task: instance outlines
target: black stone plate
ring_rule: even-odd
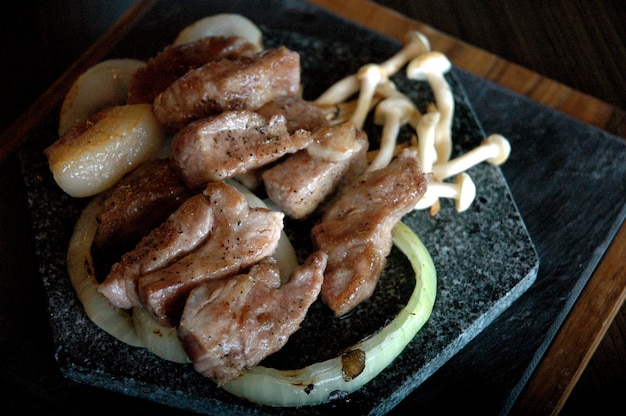
[[[379,376],[358,392],[327,404],[299,409],[302,414],[324,414],[348,411],[359,413],[386,413],[423,382],[475,337],[529,288],[535,280],[539,264],[537,254],[500,168],[483,163],[468,172],[477,185],[477,200],[467,212],[457,214],[451,202],[444,201],[440,212],[434,218],[424,211],[412,213],[403,220],[417,232],[432,254],[438,273],[437,299],[431,318],[403,353]],[[228,394],[195,372],[192,367],[163,361],[144,350],[124,345],[99,329],[89,321],[76,298],[65,269],[65,252],[75,221],[86,201],[69,198],[55,185],[41,151],[55,139],[58,120],[58,109],[50,114],[30,136],[21,153],[41,272],[48,299],[57,360],[64,374],[73,380],[180,408],[206,414],[283,414],[290,411],[251,404]],[[328,14],[301,2],[277,1],[253,2],[255,8],[229,2],[163,2],[158,3],[119,45],[114,46],[109,56],[147,59],[167,45],[184,26],[204,16],[223,11],[237,12],[248,16],[263,28],[266,46],[285,45],[301,54],[305,98],[314,98],[335,81],[370,62],[380,62],[401,48],[398,43]],[[405,301],[412,285],[410,268],[405,259],[394,250],[376,294],[347,318],[335,320],[321,304],[314,305],[301,331],[294,336],[286,349],[267,360],[284,368],[302,365],[331,355],[377,329],[394,316]],[[457,68],[447,76],[455,96],[456,111],[453,128],[456,156],[474,147],[485,137],[459,80]],[[400,74],[393,79],[423,110],[432,97],[427,84],[409,81]],[[380,130],[368,120],[367,127],[372,142],[376,141]],[[313,350],[317,355],[305,354]]]

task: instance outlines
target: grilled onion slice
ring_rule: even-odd
[[[407,256],[415,273],[416,284],[408,303],[389,324],[376,333],[351,347],[347,352],[334,358],[296,370],[281,370],[260,366],[245,371],[241,377],[223,386],[226,391],[253,402],[278,407],[290,407],[320,404],[331,399],[333,395],[354,392],[378,375],[400,354],[429,318],[434,303],[436,291],[436,271],[431,257],[426,248],[414,232],[401,221],[393,229],[394,245]],[[134,346],[146,348],[162,358],[177,362],[189,362],[172,327],[169,332],[162,332],[152,317],[146,317],[140,308],[135,308],[132,314],[128,311],[111,307],[107,299],[98,292],[91,252],[91,247],[98,225],[97,216],[103,209],[104,197],[100,195],[92,199],[79,218],[70,241],[67,257],[67,264],[71,282],[89,318],[102,329],[122,341]],[[250,204],[255,205],[254,196],[251,192],[247,195]],[[290,258],[293,247],[289,247],[286,258]]]
[[[223,13],[203,18],[189,25],[182,30],[174,41],[174,45],[178,45],[195,41],[204,37],[215,36],[222,36],[226,37],[235,36],[242,37],[257,47],[258,52],[263,50],[262,33],[258,26],[242,15],[229,13]]]
[[[145,62],[133,59],[111,59],[100,62],[91,67],[78,77],[66,95],[61,106],[58,132],[60,137],[77,123],[82,123],[92,115],[105,108],[126,104],[126,98],[132,77],[136,70],[145,66]]]
[[[97,326],[118,339],[130,345],[141,347],[143,344],[135,329],[132,316],[129,311],[111,307],[107,298],[98,292],[98,283],[95,276],[95,272],[91,249],[92,243],[98,227],[97,217],[104,208],[104,198],[102,194],[91,200],[84,209],[76,224],[70,240],[66,260],[70,279],[78,298],[82,304],[86,314]]]

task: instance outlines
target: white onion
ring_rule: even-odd
[[[66,95],[61,108],[58,132],[60,137],[77,123],[83,122],[100,110],[114,106],[126,104],[126,99],[132,76],[137,69],[145,66],[145,62],[133,59],[110,59],[99,63],[91,67],[77,78]]]
[[[99,195],[87,204],[77,222],[69,244],[67,256],[67,266],[69,275],[77,296],[90,320],[103,330],[121,341],[136,347],[144,347],[156,355],[167,360],[182,363],[190,362],[177,335],[175,328],[163,327],[146,311],[141,308],[126,310],[111,306],[107,298],[98,291],[98,283],[95,277],[95,272],[91,251],[92,243],[98,227],[97,217],[104,209],[104,195]]]
[[[140,307],[136,307],[132,309],[133,321],[138,335],[142,342],[144,347],[159,357],[169,361],[180,363],[187,363],[191,362],[183,348],[175,327],[166,327],[157,322],[155,318],[146,310]]]
[[[174,45],[192,42],[200,39],[204,37],[215,36],[225,36],[223,37],[238,36],[244,38],[257,47],[258,52],[263,49],[262,38],[262,33],[258,27],[251,21],[245,17],[238,14],[222,13],[203,18],[193,23],[182,30],[174,41]]]
[[[350,350],[362,350],[365,354],[365,366],[362,373],[348,381],[344,380],[342,361],[340,356],[299,369],[291,370],[280,370],[258,366],[244,372],[241,377],[223,386],[224,389],[238,396],[257,403],[280,407],[314,405],[329,401],[331,393],[342,392],[348,393],[356,391],[379,374],[400,354],[428,319],[432,311],[436,292],[436,271],[431,257],[423,244],[411,229],[401,222],[393,230],[394,244],[409,258],[415,273],[416,284],[412,295],[407,304],[390,323],[378,332],[353,346]]]
[[[129,311],[113,308],[106,297],[99,293],[91,251],[91,247],[98,225],[97,216],[104,210],[104,196],[98,196],[88,203],[77,222],[72,236],[70,240],[66,260],[70,279],[78,298],[82,304],[86,314],[97,326],[121,341],[134,346],[144,346],[136,332],[132,317]]]
[[[109,108],[106,114],[82,133],[74,136],[73,130],[46,149],[50,169],[56,182],[65,192],[74,197],[83,197],[92,196],[105,190],[117,183],[123,176],[144,162],[157,157],[162,149],[166,133],[154,115],[150,104],[135,104]]]

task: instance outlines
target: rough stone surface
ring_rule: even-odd
[[[453,85],[457,109],[454,126],[457,155],[476,145],[487,133],[500,132],[512,141],[513,153],[502,169],[483,164],[468,172],[477,185],[478,198],[470,210],[460,215],[447,202],[435,218],[422,211],[410,215],[404,220],[415,229],[431,252],[438,272],[437,300],[430,320],[401,356],[373,382],[346,398],[324,405],[300,410],[302,414],[357,413],[385,413],[413,391],[409,404],[425,411],[456,411],[465,407],[496,414],[510,403],[532,364],[534,356],[541,353],[605,249],[617,225],[624,221],[626,152],[623,143],[587,125],[581,124],[455,68],[448,78]],[[140,349],[124,346],[96,328],[82,312],[67,278],[63,259],[70,232],[84,201],[71,201],[54,186],[39,151],[53,136],[57,117],[52,113],[22,152],[44,287],[48,297],[57,361],[69,379],[184,409],[211,414],[286,414],[285,410],[252,405],[228,395],[186,366],[165,362]],[[314,97],[337,78],[354,71],[363,63],[380,61],[399,49],[399,44],[334,18],[303,2],[267,1],[266,5],[246,12],[264,27],[267,45],[284,44],[302,53],[305,96]],[[188,8],[161,1],[112,53],[119,57],[145,57],[154,54],[186,24],[218,10],[238,11],[234,2],[187,2]],[[311,318],[289,348],[297,349],[315,339],[338,339],[337,344],[352,342],[394,314],[411,284],[406,278],[401,289],[393,292],[392,299],[377,295],[347,319],[335,323],[320,304],[312,308]],[[381,286],[390,290],[399,287],[394,279],[408,275],[407,263],[395,252]],[[410,88],[421,109],[430,100],[427,85],[405,81],[400,75],[397,80],[401,88]],[[165,21],[157,36],[146,39],[154,21]],[[284,364],[289,359],[278,356],[271,359]],[[371,304],[385,305],[382,313]],[[303,360],[320,358],[299,354]],[[319,350],[320,356],[334,352]],[[473,112],[480,117],[484,131]]]

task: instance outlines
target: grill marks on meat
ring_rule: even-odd
[[[322,219],[312,230],[312,236],[317,247],[329,254],[328,262],[321,294],[322,301],[338,316],[345,315],[361,302],[370,297],[374,290],[392,246],[391,230],[403,215],[411,211],[426,190],[427,180],[420,167],[416,152],[405,148],[386,168],[367,173],[357,182],[349,187],[333,205],[327,210]]]
[[[229,279],[204,284],[197,287],[190,293],[177,331],[187,353],[194,363],[195,369],[202,374],[215,380],[221,385],[238,377],[242,370],[255,366],[265,358],[283,347],[291,334],[298,330],[311,304],[317,299],[322,283],[327,257],[324,252],[315,252],[293,272],[288,283],[280,287],[280,277],[277,266],[270,262],[262,262],[252,267],[248,274],[241,274]]]
[[[270,255],[275,250],[283,228],[283,213],[270,211],[262,208],[250,208],[242,194],[233,187],[222,182],[208,184],[204,193],[208,199],[213,213],[213,222],[210,237],[188,254],[170,265],[140,276],[138,280],[138,291],[141,304],[163,324],[173,326],[177,324],[186,297],[193,288],[203,282],[227,277],[242,271]]]
[[[115,186],[105,200],[103,213],[99,216],[99,225],[94,240],[95,248],[102,252],[106,252],[112,249],[116,252],[124,252],[132,249],[139,240],[153,229],[159,225],[191,195],[189,190],[181,179],[171,167],[168,160],[155,160],[142,165],[126,176]]]
[[[176,45],[170,45],[146,62],[146,66],[136,71],[132,78],[127,98],[128,104],[139,103],[152,103],[159,93],[165,90],[170,84],[190,70],[200,67],[208,62],[223,59],[234,59],[240,56],[252,56],[258,52],[258,47],[240,37],[226,37],[214,36],[212,37],[205,37],[193,42]]]
[[[324,203],[329,201],[341,187],[350,182],[365,171],[367,165],[366,154],[368,147],[368,141],[365,133],[344,125],[318,128],[312,135],[314,142],[318,136],[337,135],[349,135],[348,139],[339,137],[339,141],[354,141],[360,146],[359,150],[353,151],[351,155],[342,160],[334,161],[314,157],[305,149],[290,156],[284,161],[263,172],[262,177],[266,192],[272,201],[291,218],[300,219],[306,218],[314,212]]]
[[[176,134],[172,142],[171,156],[172,164],[189,187],[195,188],[203,185],[210,181],[219,181],[240,174],[267,164],[276,160],[288,153],[293,153],[311,143],[310,133],[304,130],[298,130],[291,136],[287,130],[285,117],[278,115],[267,120],[256,112],[244,110],[224,112],[217,116],[197,121],[185,127]]]
[[[113,306],[124,309],[141,306],[137,288],[137,281],[142,276],[167,265],[196,248],[208,237],[213,225],[213,217],[211,207],[205,195],[196,195],[186,200],[166,221],[143,238],[135,248],[122,256],[121,260],[113,265],[110,272],[98,289],[106,297]]]
[[[273,49],[267,49],[252,57],[242,56],[235,59],[225,59],[209,62],[201,67],[189,71],[175,81],[154,100],[153,106],[156,117],[164,125],[172,129],[179,129],[194,120],[232,110],[255,110],[278,97],[296,95],[300,87],[300,62],[298,54],[283,47]]]

